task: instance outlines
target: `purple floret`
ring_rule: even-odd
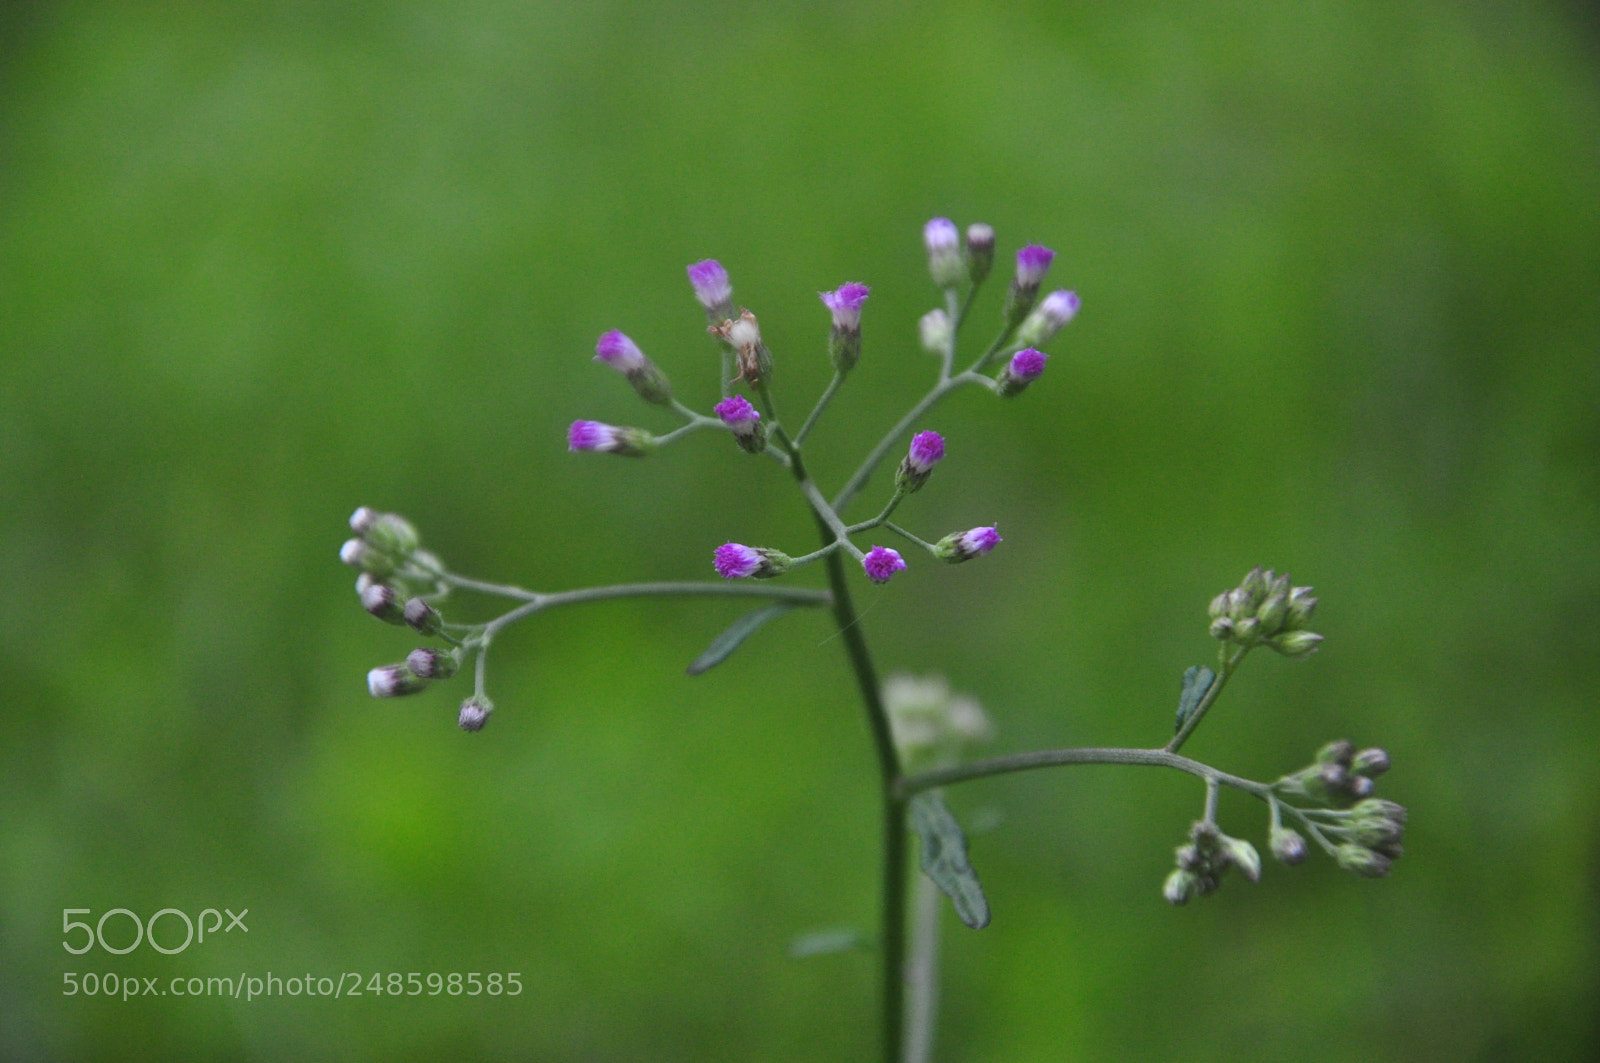
[[[909,459],[914,471],[924,473],[932,469],[944,456],[945,448],[944,441],[938,433],[933,431],[924,431],[916,435],[910,444]]]
[[[634,372],[644,367],[646,359],[640,348],[625,334],[619,330],[610,330],[601,336],[596,345],[596,359],[619,371],[626,373]]]
[[[694,289],[697,300],[708,310],[715,309],[728,303],[731,299],[731,287],[727,271],[717,260],[707,259],[688,266],[687,271],[689,279]]]
[[[1041,376],[1044,371],[1048,356],[1039,350],[1032,348],[1025,348],[1014,355],[1010,362],[1009,368],[1011,375],[1024,382],[1030,382]]]
[[[820,292],[819,297],[832,314],[834,327],[852,331],[859,328],[861,307],[870,294],[870,289],[867,285],[855,282],[850,282],[840,286],[837,290],[830,292]]]
[[[904,569],[906,565],[900,554],[896,550],[875,545],[865,556],[862,563],[867,576],[875,583],[882,584],[887,582],[896,572]]]
[[[743,426],[748,426],[760,420],[760,414],[743,396],[735,395],[716,403],[714,410],[720,419],[730,427],[736,430]]]
[[[1019,284],[1028,287],[1036,287],[1042,280],[1054,259],[1054,251],[1041,245],[1026,245],[1017,252],[1016,280]]]
[[[762,555],[756,550],[745,545],[729,542],[717,548],[714,552],[714,566],[719,575],[729,580],[750,577],[761,567]]]
[[[961,545],[969,556],[983,555],[991,551],[1002,539],[996,528],[991,526],[974,528],[964,533],[961,537]]]
[[[924,232],[925,245],[930,254],[952,250],[959,246],[959,233],[954,223],[947,218],[937,217],[925,223]]]

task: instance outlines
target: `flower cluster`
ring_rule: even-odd
[[[1306,629],[1317,603],[1309,586],[1293,587],[1288,573],[1279,576],[1256,565],[1237,588],[1218,594],[1210,604],[1211,633],[1214,638],[1244,648],[1263,644],[1288,657],[1302,657],[1314,652],[1323,637]]]
[[[1247,841],[1225,835],[1212,821],[1202,820],[1194,823],[1190,832],[1190,841],[1175,850],[1176,867],[1164,882],[1163,893],[1170,904],[1183,905],[1193,898],[1207,895],[1219,888],[1224,872],[1231,868],[1236,869],[1251,882],[1260,881],[1261,859],[1253,845]]]

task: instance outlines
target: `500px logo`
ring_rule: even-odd
[[[107,953],[121,955],[131,952],[145,941],[158,952],[171,955],[185,951],[196,938],[196,928],[198,924],[198,941],[203,943],[208,932],[215,936],[217,932],[230,933],[236,928],[248,933],[244,920],[249,911],[248,907],[236,915],[229,909],[208,908],[201,911],[197,920],[192,920],[188,914],[175,908],[165,908],[153,914],[145,923],[133,912],[125,908],[115,908],[104,912],[93,926],[86,922],[71,919],[75,915],[93,916],[92,909],[63,909],[64,950],[76,956],[90,951],[97,943]],[[134,933],[132,942],[121,948],[108,944],[104,934],[106,923],[114,916],[123,916],[132,923]],[[156,940],[156,925],[165,916],[169,921],[180,920],[185,928],[185,936],[181,944],[171,947],[164,946]],[[81,947],[75,947],[70,937],[80,928],[85,934]],[[223,925],[224,911],[230,920],[224,930]],[[212,925],[208,928],[205,923],[208,916],[213,917]]]

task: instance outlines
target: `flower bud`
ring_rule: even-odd
[[[420,543],[420,537],[414,526],[402,516],[390,513],[379,513],[363,534],[363,539],[377,549],[400,558],[406,557],[415,551]]]
[[[1008,292],[1003,311],[1003,320],[1007,326],[1015,326],[1021,323],[1033,306],[1042,280],[1049,268],[1054,256],[1054,252],[1040,245],[1028,245],[1018,250],[1016,258],[1016,272]]]
[[[1017,341],[1028,346],[1036,346],[1045,344],[1076,316],[1080,305],[1080,300],[1076,293],[1068,290],[1058,290],[1050,293],[1019,327],[1016,334]]]
[[[1319,763],[1328,764],[1337,764],[1347,767],[1351,766],[1354,753],[1354,744],[1344,738],[1327,743],[1317,751],[1315,758]]]
[[[1381,878],[1389,873],[1391,866],[1390,859],[1363,846],[1351,843],[1338,846],[1335,855],[1340,868],[1371,878]]]
[[[842,373],[854,368],[859,359],[861,342],[860,321],[862,305],[870,293],[870,287],[852,281],[831,292],[820,292],[819,297],[832,315],[832,327],[829,340],[830,358],[835,369]]]
[[[1213,599],[1208,608],[1209,616],[1214,619],[1222,617],[1227,609],[1228,601],[1228,592],[1221,592]]]
[[[1223,852],[1227,862],[1238,869],[1251,882],[1259,882],[1261,871],[1261,859],[1255,847],[1246,840],[1224,836],[1222,840]]]
[[[714,410],[720,419],[730,430],[735,440],[741,448],[750,453],[761,453],[767,445],[767,434],[765,426],[761,422],[759,413],[743,396],[733,395],[715,405]]]
[[[945,310],[935,309],[924,315],[919,321],[919,340],[924,349],[933,354],[944,355],[948,349],[952,336],[951,324]]]
[[[656,447],[654,436],[642,429],[616,426],[594,421],[581,420],[572,422],[568,432],[569,451],[607,453],[631,457],[643,457]]]
[[[354,511],[349,520],[350,529],[358,536],[365,536],[370,529],[374,527],[381,514],[371,507],[361,506]]]
[[[395,559],[387,553],[374,547],[363,539],[350,539],[343,544],[340,551],[340,558],[343,563],[376,577],[381,578],[391,575],[395,571],[396,565]]]
[[[967,271],[960,252],[958,231],[953,222],[945,218],[934,218],[924,226],[924,242],[928,257],[930,274],[935,284],[943,290],[958,286],[966,275]]]
[[[1306,656],[1315,651],[1323,638],[1319,633],[1297,630],[1282,633],[1273,637],[1267,641],[1267,645],[1286,657],[1295,658]]]
[[[1359,799],[1369,797],[1375,790],[1375,781],[1367,776],[1351,774],[1347,779],[1344,788],[1345,792],[1351,797]]]
[[[709,322],[714,324],[732,316],[732,291],[727,270],[715,259],[707,259],[687,267],[687,273],[697,299],[706,310]]]
[[[754,548],[732,542],[728,542],[714,550],[714,567],[720,576],[729,580],[746,578],[769,579],[782,574],[790,568],[791,558],[780,551],[767,548]]]
[[[933,469],[944,457],[945,446],[942,437],[935,431],[924,431],[913,437],[907,455],[897,469],[895,482],[897,490],[907,494],[915,492],[921,488],[931,474]]]
[[[612,330],[603,334],[597,342],[595,359],[622,373],[634,389],[645,401],[659,405],[667,404],[672,399],[669,381],[659,369],[641,350],[633,340],[619,330]]]
[[[1020,394],[1026,387],[1041,376],[1046,366],[1047,355],[1030,346],[1014,354],[998,378],[999,394],[1003,397],[1013,397]]]
[[[948,535],[935,544],[934,555],[949,563],[960,563],[988,553],[998,544],[1003,541],[995,527],[979,527]]]
[[[1390,769],[1390,758],[1387,752],[1380,748],[1374,747],[1362,750],[1354,755],[1351,764],[1351,770],[1357,774],[1371,778],[1376,778]]]
[[[369,691],[373,697],[384,698],[409,695],[422,691],[427,685],[427,681],[413,673],[404,663],[381,666],[371,669],[367,676]]]
[[[983,223],[974,223],[966,229],[966,260],[968,276],[973,285],[980,284],[987,276],[992,269],[995,247],[995,233],[992,227]]]
[[[1284,625],[1291,630],[1302,629],[1310,619],[1318,600],[1310,595],[1311,587],[1292,587],[1288,601],[1288,614]]]
[[[1304,861],[1308,854],[1308,848],[1304,837],[1294,830],[1277,826],[1270,831],[1269,842],[1271,850],[1275,858],[1286,865],[1296,865]]]
[[[463,730],[471,732],[481,731],[494,707],[492,701],[485,696],[475,695],[463,701],[458,714],[458,726]]]
[[[862,563],[864,570],[871,581],[880,585],[888,582],[895,573],[907,567],[898,551],[880,546],[873,546],[864,557]]]
[[[1200,892],[1198,877],[1191,871],[1176,869],[1166,877],[1163,888],[1163,897],[1171,904],[1175,906],[1183,905]]]
[[[762,341],[757,318],[749,309],[741,309],[740,317],[725,319],[719,324],[709,327],[708,331],[720,337],[734,350],[740,371],[735,380],[744,380],[752,387],[758,387],[764,382],[770,380],[773,370],[771,354]]]
[[[451,678],[457,673],[460,661],[458,656],[453,652],[443,652],[432,648],[422,647],[412,651],[406,658],[406,667],[417,676],[426,679],[444,679]]]
[[[405,623],[405,613],[397,593],[392,587],[386,584],[374,582],[368,585],[360,594],[362,607],[372,615],[385,622],[398,625]]]
[[[419,597],[412,597],[405,602],[403,613],[404,622],[422,634],[431,636],[439,633],[442,625],[442,616],[431,604]]]
[[[1226,616],[1221,616],[1212,621],[1210,628],[1210,635],[1214,638],[1222,641],[1226,641],[1232,638],[1234,622]]]
[[[1265,638],[1276,634],[1282,629],[1288,614],[1288,595],[1284,592],[1270,593],[1258,609],[1257,615],[1260,625],[1260,634]]]

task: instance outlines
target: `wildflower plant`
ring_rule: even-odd
[[[890,518],[931,479],[947,455],[946,440],[923,422],[948,394],[969,387],[1014,400],[1045,376],[1048,346],[1077,315],[1081,301],[1070,289],[1040,293],[1056,255],[1036,243],[1018,249],[995,336],[969,364],[958,369],[958,337],[995,262],[995,230],[937,218],[923,227],[928,269],[943,302],[917,322],[920,345],[939,359],[931,387],[878,441],[830,498],[812,477],[804,445],[864,353],[863,320],[871,289],[855,281],[818,295],[829,316],[825,346],[834,376],[799,426],[782,418],[773,395],[777,360],[752,310],[735,304],[730,275],[715,259],[689,265],[688,278],[720,357],[720,397],[708,415],[681,402],[665,374],[632,338],[614,329],[598,338],[595,359],[621,374],[642,399],[683,422],[666,433],[577,419],[567,431],[570,451],[645,457],[699,432],[723,433],[744,452],[770,460],[792,478],[815,521],[820,545],[808,551],[734,542],[705,544],[716,579],[639,583],[543,592],[471,578],[448,569],[405,518],[365,507],[356,510],[340,558],[359,572],[355,590],[367,613],[435,641],[368,672],[368,691],[379,699],[411,695],[470,672],[472,689],[460,704],[457,724],[465,731],[482,730],[496,707],[485,689],[488,653],[500,631],[539,612],[603,599],[655,596],[743,597],[761,604],[716,638],[688,668],[692,676],[719,665],[763,625],[798,607],[830,608],[870,725],[878,766],[883,824],[881,924],[875,942],[881,958],[882,1059],[888,1061],[928,1059],[936,1011],[937,903],[943,893],[968,927],[987,926],[991,908],[967,855],[966,833],[941,799],[946,787],[1011,772],[1091,763],[1175,768],[1203,782],[1202,806],[1161,889],[1166,901],[1179,905],[1217,890],[1231,871],[1254,883],[1262,876],[1262,859],[1252,842],[1223,832],[1217,816],[1220,789],[1240,789],[1265,804],[1268,851],[1287,866],[1305,861],[1313,844],[1358,876],[1382,877],[1401,855],[1406,809],[1373,793],[1390,759],[1384,750],[1331,741],[1307,765],[1270,782],[1245,779],[1180,754],[1250,652],[1262,647],[1291,660],[1316,652],[1322,637],[1309,628],[1317,602],[1310,589],[1259,566],[1211,602],[1209,633],[1218,643],[1216,667],[1195,665],[1183,673],[1172,736],[1151,748],[1066,748],[971,759],[995,730],[980,705],[937,679],[896,678],[882,685],[855,604],[852,571],[881,587],[912,564],[979,560],[1005,542],[994,525],[980,525],[927,540]],[[876,515],[852,521],[846,517],[882,464],[898,453],[899,462]],[[460,593],[507,600],[514,604],[488,621],[458,621],[452,599]],[[859,935],[830,933],[798,940],[793,952],[805,956],[862,943]],[[922,877],[913,902],[908,867],[909,834],[919,836]],[[815,565],[825,570],[827,589],[791,585],[799,570]],[[897,538],[910,556],[878,541],[884,532]]]

